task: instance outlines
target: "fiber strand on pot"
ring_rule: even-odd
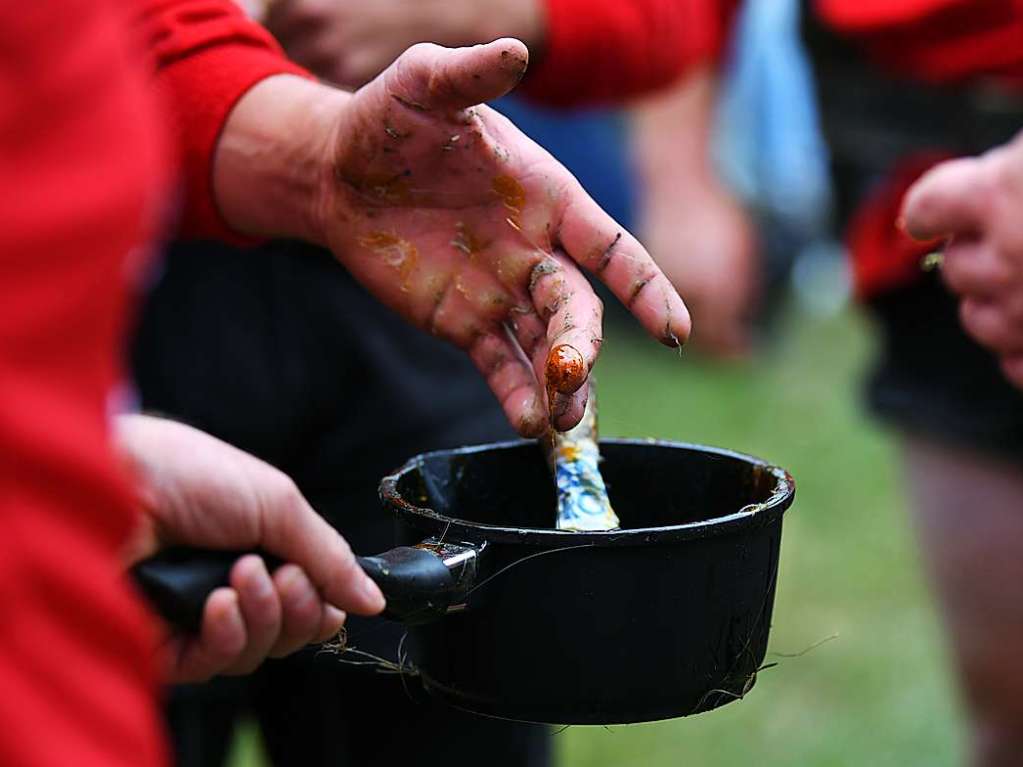
[[[582,420],[577,426],[563,433],[552,430],[545,439],[546,455],[554,476],[557,492],[557,506],[556,527],[562,530],[585,531],[613,530],[620,527],[620,521],[611,506],[606,487],[599,468],[600,456],[598,444],[596,391],[591,381],[588,400]]]

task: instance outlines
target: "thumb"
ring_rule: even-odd
[[[907,233],[916,240],[925,240],[959,234],[972,234],[981,228],[984,220],[984,209],[986,196],[983,191],[986,185],[983,166],[978,158],[964,158],[941,163],[924,174],[908,191],[903,201],[902,216]]]
[[[417,44],[406,51],[390,69],[390,90],[399,99],[416,109],[462,110],[501,97],[511,91],[523,77],[528,63],[528,50],[521,41],[511,38],[503,38],[487,44],[460,48],[448,48],[428,43]]]

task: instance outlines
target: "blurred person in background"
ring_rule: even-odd
[[[7,12],[0,27],[2,140],[5,164],[0,353],[2,493],[5,516],[5,630],[0,637],[0,676],[5,690],[0,755],[3,764],[154,765],[164,761],[154,702],[151,627],[125,581],[123,566],[174,540],[215,547],[262,544],[302,563],[306,584],[295,567],[282,567],[271,577],[255,557],[242,557],[232,571],[231,586],[207,600],[204,629],[215,625],[223,647],[204,634],[179,658],[179,677],[248,669],[261,658],[335,629],[343,616],[327,604],[373,614],[382,607],[379,592],[354,568],[350,550],[315,515],[282,474],[188,427],[143,417],[111,424],[130,303],[146,256],[162,225],[175,156],[183,173],[182,231],[197,236],[234,238],[296,237],[326,246],[383,301],[419,327],[427,327],[469,352],[521,434],[568,427],[581,418],[585,389],[545,397],[543,381],[513,344],[523,343],[539,360],[551,339],[572,342],[592,365],[601,331],[599,303],[569,257],[591,264],[613,244],[615,257],[601,273],[662,343],[677,347],[688,334],[688,316],[678,296],[639,244],[593,204],[567,171],[481,102],[508,92],[526,70],[527,50],[516,40],[454,51],[423,45],[408,52],[384,77],[353,95],[321,84],[283,57],[269,36],[225,0],[105,2],[36,3]],[[447,239],[457,223],[492,234],[508,283],[501,282],[495,258],[468,262],[442,248],[424,246],[406,273],[373,251],[375,227],[386,225],[394,238]],[[398,201],[372,180],[392,171],[392,153],[419,183]],[[288,619],[289,591],[316,623],[296,632]],[[502,171],[517,179],[522,191],[509,201],[492,186]],[[432,293],[429,277],[450,286],[460,276],[464,290]],[[459,156],[429,151],[454,140],[464,138]],[[118,459],[131,462],[137,483],[133,494]],[[504,333],[515,305],[520,339]],[[490,302],[497,281],[509,292],[506,302]],[[156,84],[146,78],[155,62]]]
[[[375,490],[380,477],[416,452],[514,436],[499,406],[465,355],[425,333],[413,330],[365,291],[329,252],[298,242],[270,241],[248,249],[210,242],[181,242],[172,246],[147,302],[134,345],[133,364],[143,407],[179,418],[251,452],[291,475],[313,506],[360,551],[381,551],[392,546],[392,521],[380,512]],[[683,46],[683,27],[692,17],[679,3],[554,0],[544,3],[500,2],[311,2],[284,0],[264,9],[261,17],[297,59],[327,79],[355,88],[373,77],[411,44],[426,39],[452,44],[473,43],[511,34],[527,40],[534,60],[520,89],[532,102],[550,105],[607,104],[669,85],[687,65],[707,56],[702,43]],[[548,762],[551,742],[546,728],[468,716],[426,699],[416,680],[343,665],[336,657],[309,653],[263,666],[253,677],[174,689],[167,709],[179,765],[222,765],[240,716],[250,712],[257,718],[269,757],[275,765],[390,763],[421,758],[425,748],[438,761],[484,750],[493,764],[540,765]],[[348,643],[360,650],[394,661],[403,629],[395,623],[348,620]],[[443,243],[454,251],[472,243]]]
[[[1023,122],[1023,50],[1016,43],[1023,32],[1023,10],[1012,0],[803,0],[802,32],[814,69],[821,126],[829,148],[836,230],[847,241],[856,296],[875,320],[879,333],[878,357],[866,388],[870,410],[897,429],[906,465],[912,508],[924,554],[945,619],[971,726],[974,765],[1018,765],[1023,748],[1023,668],[1013,649],[1023,641],[1023,606],[1006,595],[1005,585],[1023,578],[1023,462],[1023,395],[1005,378],[996,358],[967,335],[973,331],[968,310],[961,324],[956,299],[944,288],[938,275],[921,270],[921,260],[935,244],[914,242],[896,225],[904,192],[918,176],[945,156],[981,151],[1011,138]]]
[[[1013,383],[1017,374],[1017,294],[1010,289],[1016,281],[1012,204],[1016,199],[1015,146],[953,170],[961,183],[945,192],[944,208],[953,221],[941,223],[936,214],[914,225],[918,234],[958,234],[949,249],[948,283],[966,296],[961,310],[937,273],[921,269],[922,258],[939,243],[913,241],[897,224],[903,194],[921,174],[945,157],[980,152],[1009,140],[1023,124],[1023,8],[1011,0],[806,0],[801,3],[802,33],[813,66],[821,125],[828,145],[834,189],[834,226],[848,244],[855,295],[875,320],[879,333],[878,359],[865,389],[870,410],[897,429],[905,461],[912,510],[924,556],[945,620],[971,726],[973,764],[989,766],[1018,765],[1023,751],[1023,670],[1014,650],[1023,642],[1023,607],[1005,589],[1023,578],[1023,394]],[[971,197],[950,213],[948,200],[958,191]],[[718,2],[723,20],[736,3]]]
[[[855,294],[876,322],[879,333],[878,357],[865,391],[870,410],[897,429],[905,462],[913,515],[925,558],[945,619],[971,727],[973,765],[1019,765],[1023,747],[1023,667],[1014,650],[1023,642],[1023,605],[1005,590],[1023,577],[1023,393],[1004,375],[1016,373],[1012,358],[1003,365],[976,338],[1006,356],[1016,339],[1008,331],[1009,298],[980,305],[973,295],[960,310],[938,274],[921,269],[921,260],[937,243],[913,241],[897,224],[903,194],[924,171],[951,155],[974,154],[1009,140],[1023,123],[1023,7],[1011,0],[802,0],[802,35],[813,66],[821,125],[828,146],[834,190],[834,227],[848,245]],[[963,252],[981,250],[989,254],[1012,237],[1010,223],[999,218],[999,229],[983,228],[1012,205],[993,203],[992,168],[1007,167],[1009,152],[978,162],[987,175],[973,174],[988,194],[973,197],[975,216],[984,208],[983,222],[966,221],[966,242],[958,223],[916,223],[918,234],[960,233],[960,245],[952,244],[949,280],[956,289],[989,293],[990,285],[973,285],[962,276]],[[996,279],[1010,282],[1005,258],[993,267]],[[984,246],[975,241],[983,231],[997,232]],[[1017,183],[1009,172],[997,182],[1010,187]],[[717,4],[724,15],[734,3]]]
[[[866,387],[870,410],[899,430],[913,513],[926,563],[943,612],[971,727],[973,765],[1018,765],[1023,749],[1023,666],[1014,650],[1023,642],[1023,604],[1006,593],[1006,585],[1023,580],[1023,394],[1007,380],[995,357],[971,338],[960,320],[956,299],[943,286],[938,274],[921,270],[921,259],[935,244],[913,242],[896,224],[904,191],[924,171],[943,156],[975,153],[1008,140],[1023,123],[1023,49],[1017,43],[1023,33],[1023,7],[1009,0],[923,0],[896,2],[822,0],[807,4],[803,29],[815,67],[823,129],[830,147],[838,226],[843,227],[851,256],[857,297],[868,307],[879,331],[879,357]]]
[[[706,64],[698,67],[668,93],[634,106],[630,115],[630,142],[637,172],[639,236],[674,285],[687,293],[687,304],[697,321],[692,338],[695,347],[719,359],[738,359],[750,354],[754,319],[759,304],[762,276],[753,220],[736,196],[722,182],[712,160],[718,75]]]

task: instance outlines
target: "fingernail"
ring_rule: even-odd
[[[386,601],[382,593],[376,583],[368,577],[364,577],[361,588],[362,594],[365,599],[372,609],[379,611],[385,607]]]
[[[323,623],[330,627],[330,633],[335,633],[341,629],[345,622],[347,617],[345,612],[329,604],[324,607],[324,616]]]
[[[305,593],[305,584],[308,583],[308,579],[300,567],[290,563],[281,568],[276,578],[279,588],[285,596],[293,598],[300,595],[297,592]]]
[[[260,599],[268,598],[271,594],[273,589],[266,566],[261,557],[254,554],[247,554],[239,559],[233,572],[237,572],[240,579],[238,586],[251,596]]]
[[[262,600],[270,598],[273,594],[273,585],[268,571],[265,564],[261,558],[257,557],[258,565],[253,565],[252,586],[254,596]]]

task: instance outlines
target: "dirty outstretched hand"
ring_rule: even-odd
[[[526,47],[517,40],[505,39],[486,45],[453,50],[423,43],[410,49],[371,83],[352,94],[290,76],[271,77],[249,91],[230,116],[217,150],[214,190],[225,217],[239,231],[256,234],[296,236],[327,246],[369,291],[416,326],[448,340],[468,353],[501,403],[511,423],[523,436],[539,436],[551,424],[568,430],[582,418],[589,374],[602,342],[602,306],[578,267],[582,266],[606,283],[657,340],[677,347],[690,334],[689,314],[677,293],[638,241],[601,210],[565,168],[495,111],[479,104],[508,93],[522,77],[527,64]]]
[[[950,238],[944,248],[942,275],[945,282],[960,298],[960,316],[965,329],[975,340],[997,353],[1004,373],[1017,386],[1023,388],[1023,138],[1022,134],[1008,144],[974,158],[965,158],[942,163],[923,176],[908,192],[904,203],[903,216],[907,232],[920,239]]]
[[[384,608],[384,600],[375,584],[363,573],[345,540],[310,507],[292,481],[276,468],[203,432],[169,420],[138,415],[118,418],[115,441],[135,480],[141,521],[124,560],[130,566],[156,553],[165,546],[184,545],[209,549],[246,550],[261,549],[287,562],[270,573],[259,555],[242,556],[232,568],[229,585],[213,591],[207,599],[198,636],[172,635],[166,642],[167,679],[176,682],[197,682],[218,674],[248,674],[266,658],[283,656],[336,635],[345,621],[345,612],[374,615]]]

